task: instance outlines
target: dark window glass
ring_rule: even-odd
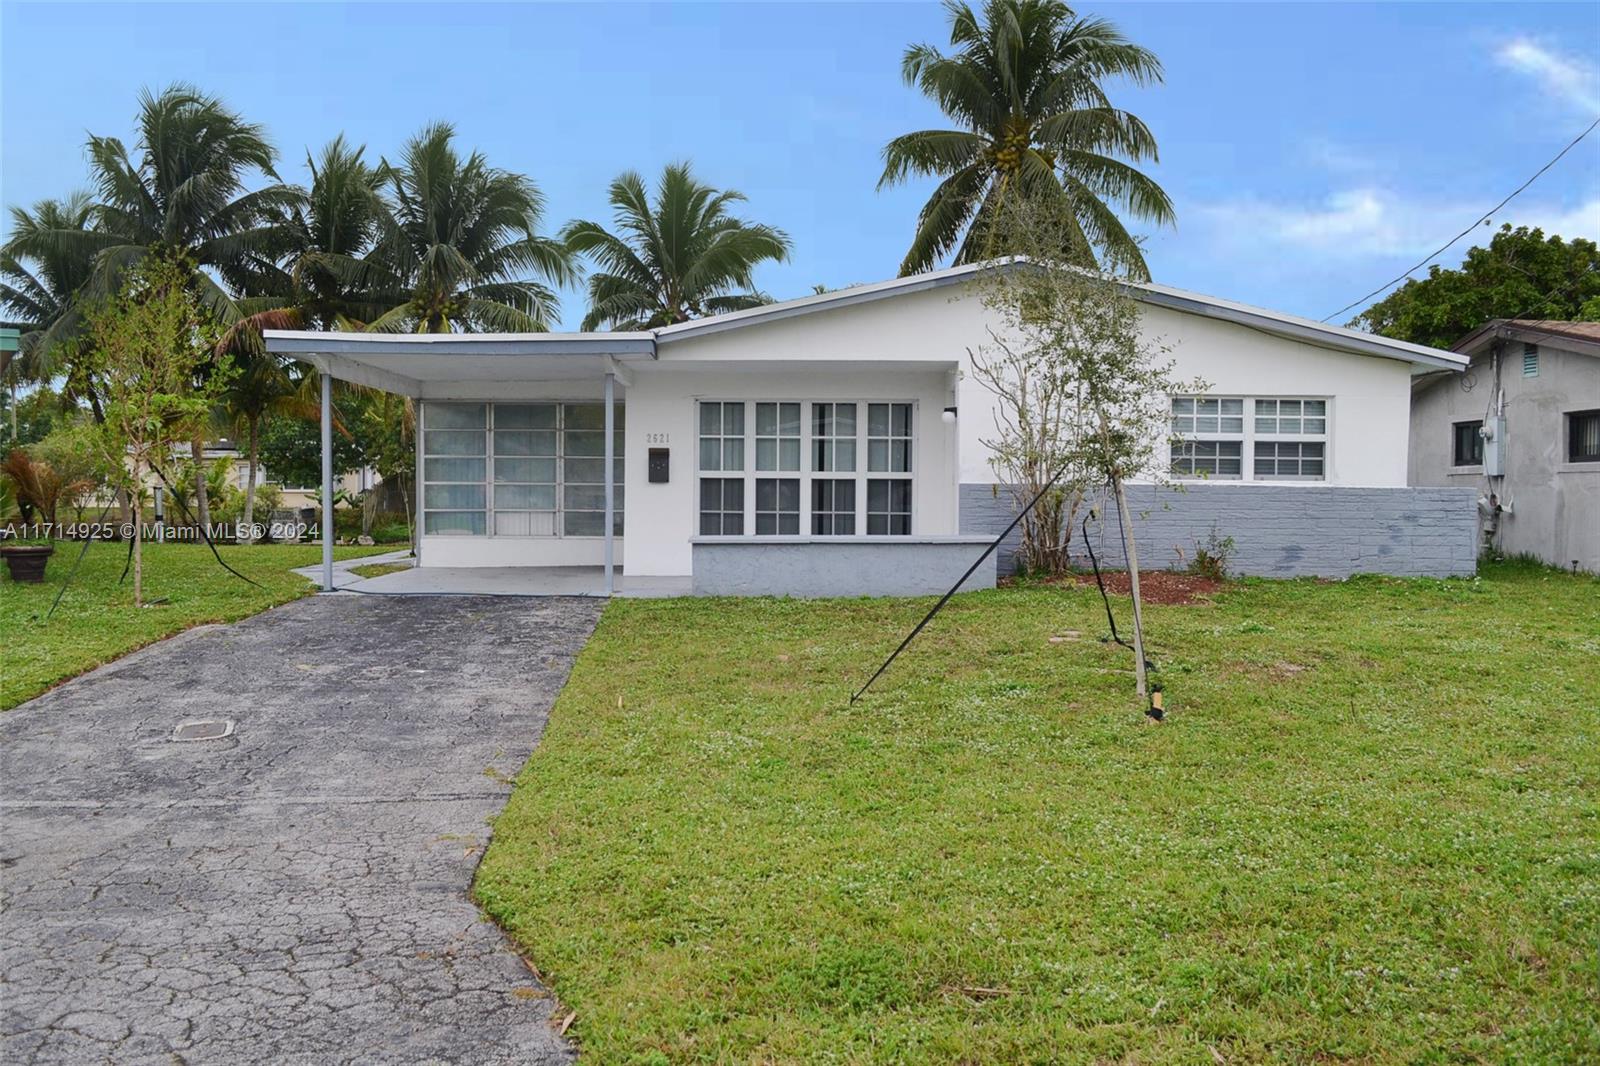
[[[843,479],[817,479],[812,481],[812,534],[817,535],[850,535],[855,533],[855,481]]]
[[[1600,410],[1592,410],[1567,414],[1568,434],[1568,461],[1573,462],[1600,462]]]
[[[1453,423],[1453,466],[1466,466],[1481,465],[1483,461],[1483,439],[1480,432],[1482,424],[1480,420]]]
[[[755,497],[755,533],[759,535],[791,535],[799,533],[800,506],[800,483],[798,478],[762,478],[756,480]]]
[[[744,500],[744,482],[742,478],[702,478],[700,482],[700,534],[705,536],[738,535],[743,534]]]

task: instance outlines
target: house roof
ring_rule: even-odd
[[[1230,322],[1276,335],[1356,354],[1398,359],[1429,368],[1462,369],[1468,361],[1457,354],[1154,283],[1124,282],[1130,296],[1145,303]],[[1019,264],[1019,260],[964,265],[820,294],[678,324],[654,331],[660,344],[791,317],[967,282],[983,271]]]
[[[402,379],[429,380],[442,373],[494,379],[506,356],[537,356],[569,373],[598,360],[658,358],[661,347],[702,336],[968,282],[984,271],[1024,266],[1020,259],[958,266],[766,305],[641,332],[494,334],[388,334],[266,330],[267,349],[320,363],[363,364],[368,385],[408,392]],[[1403,361],[1425,368],[1459,370],[1468,364],[1465,356],[1154,283],[1123,282],[1128,295],[1144,303],[1240,325],[1258,331],[1338,351]],[[441,354],[453,357],[445,362],[431,358]]]
[[[1453,351],[1469,355],[1477,353],[1494,340],[1502,339],[1547,344],[1583,354],[1600,357],[1600,322],[1520,319],[1494,319],[1463,337],[1452,346]]]

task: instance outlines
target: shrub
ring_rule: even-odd
[[[1205,541],[1195,541],[1194,556],[1187,568],[1188,572],[1197,576],[1219,581],[1228,579],[1230,560],[1237,546],[1231,536],[1221,537],[1215,524]]]

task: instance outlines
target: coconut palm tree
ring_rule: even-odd
[[[894,139],[885,147],[880,189],[917,175],[943,178],[920,213],[913,242],[900,268],[903,275],[930,269],[954,248],[956,263],[978,261],[1006,251],[993,243],[990,224],[1009,196],[1052,198],[1077,224],[1065,253],[1075,262],[1149,276],[1140,248],[1110,205],[1120,205],[1137,218],[1168,225],[1174,217],[1171,201],[1160,187],[1132,164],[1158,160],[1156,141],[1141,119],[1112,105],[1101,83],[1119,75],[1141,84],[1161,81],[1161,64],[1149,50],[1129,42],[1109,21],[1080,17],[1058,0],[985,0],[980,17],[966,2],[946,0],[952,53],[922,44],[906,50],[902,67],[904,79],[934,101],[959,128],[913,132]]]
[[[341,133],[314,157],[308,154],[306,164],[312,179],[307,197],[283,212],[277,222],[284,247],[280,263],[258,262],[247,294],[236,301],[244,316],[224,331],[219,347],[245,358],[262,354],[261,329],[329,329],[362,325],[388,308],[372,294],[373,285],[392,283],[388,273],[371,257],[381,221],[389,211],[380,194],[383,172],[363,160],[364,147],[350,147]]]
[[[389,332],[436,332],[469,331],[538,332],[547,330],[559,304],[551,285],[562,286],[577,278],[572,255],[561,242],[537,234],[545,201],[532,179],[492,167],[480,152],[463,157],[453,148],[454,129],[447,122],[430,125],[406,143],[396,164],[383,163],[382,172],[390,210],[379,222],[380,234],[371,260],[382,264],[387,275],[376,284],[374,295],[385,308],[369,322],[368,329]]]
[[[259,126],[246,122],[217,99],[178,83],[155,95],[147,90],[140,97],[137,140],[132,154],[119,138],[91,135],[87,147],[96,198],[93,228],[59,228],[15,235],[8,244],[14,253],[38,257],[71,249],[95,258],[95,268],[79,297],[100,300],[116,290],[126,270],[153,253],[187,264],[197,298],[218,323],[226,327],[241,316],[230,289],[244,292],[282,252],[286,238],[280,219],[305,195],[298,188],[280,182],[274,170],[275,152]],[[253,191],[246,184],[257,175],[269,181]]]
[[[284,361],[270,352],[234,359],[235,372],[220,397],[215,419],[237,439],[242,438],[246,445],[247,476],[242,523],[247,530],[253,523],[259,464],[260,431],[265,418],[277,416],[314,420],[320,418],[320,404],[308,395],[302,383],[292,375]]]
[[[0,366],[0,375],[12,380],[49,381],[66,371],[69,352],[58,343],[44,343],[46,333],[60,321],[68,325],[57,334],[70,334],[76,330],[75,298],[93,272],[95,260],[87,241],[58,240],[40,236],[68,231],[91,232],[95,224],[95,207],[87,193],[79,192],[61,200],[40,200],[30,209],[15,207],[10,208],[12,236],[0,251],[0,304],[6,317],[20,325],[21,336],[15,367],[8,352]]]
[[[116,137],[91,135],[86,145],[96,197],[92,228],[59,227],[15,234],[6,246],[9,253],[41,260],[56,255],[88,256],[95,265],[73,302],[103,301],[116,291],[128,270],[149,256],[160,256],[181,264],[201,306],[224,328],[243,316],[233,294],[255,287],[284,251],[288,240],[281,220],[304,196],[300,189],[280,182],[274,169],[275,153],[260,126],[248,123],[217,99],[185,84],[175,84],[157,94],[142,91],[133,153]],[[50,349],[80,328],[78,314],[60,316],[42,334],[39,343]],[[208,500],[200,493],[200,522],[209,522]],[[198,434],[191,442],[196,458],[203,453],[203,441]],[[92,381],[82,385],[99,414]],[[262,188],[248,189],[251,179],[267,178]]]
[[[792,245],[788,235],[775,228],[738,219],[727,212],[730,205],[745,199],[738,191],[719,191],[696,180],[685,162],[665,167],[652,205],[640,175],[629,170],[610,185],[609,198],[614,210],[615,233],[596,222],[575,220],[562,231],[569,248],[592,259],[599,269],[588,278],[590,307],[581,328],[647,329],[770,303],[770,298],[754,289],[753,270],[764,261],[786,261]]]

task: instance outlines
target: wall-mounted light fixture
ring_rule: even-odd
[[[948,406],[943,409],[941,416],[942,421],[946,424],[954,424],[957,419],[957,406]]]

